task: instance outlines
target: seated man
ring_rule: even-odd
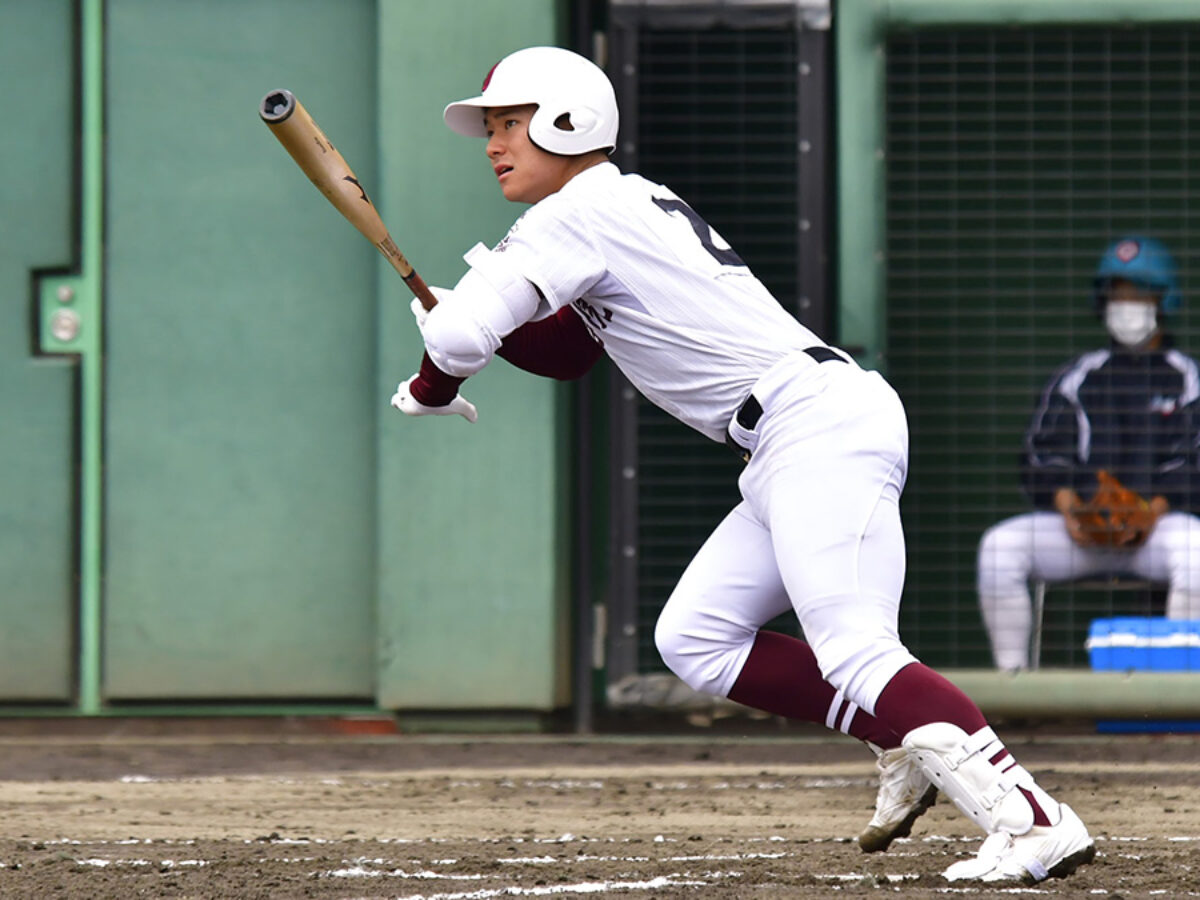
[[[1101,259],[1095,276],[1093,300],[1111,338],[1111,346],[1082,354],[1061,368],[1044,389],[1025,438],[1023,488],[1036,510],[1004,520],[985,532],[978,548],[977,583],[980,605],[997,667],[1008,670],[1028,669],[1032,619],[1030,578],[1059,583],[1085,576],[1134,575],[1168,583],[1167,616],[1174,619],[1200,618],[1200,519],[1190,514],[1200,500],[1200,470],[1196,467],[1200,402],[1200,367],[1194,359],[1173,348],[1162,319],[1179,308],[1181,301],[1175,264],[1165,247],[1151,238],[1129,237],[1114,242]],[[1106,470],[1147,501],[1152,520],[1148,538],[1097,546],[1088,539],[1082,519],[1083,505],[1095,492],[1099,470]]]

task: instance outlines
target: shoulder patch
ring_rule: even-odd
[[[495,252],[504,252],[507,248],[511,240],[517,233],[525,217],[528,213],[527,209],[522,215],[517,218],[503,238],[493,248]]]

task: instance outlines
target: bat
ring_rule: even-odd
[[[400,275],[427,311],[438,303],[428,286],[396,246],[374,204],[348,164],[300,102],[289,90],[270,91],[262,100],[259,111],[262,120],[326,199],[378,249]]]

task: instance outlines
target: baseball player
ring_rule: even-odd
[[[1187,511],[1200,508],[1200,478],[1195,457],[1200,438],[1195,412],[1200,392],[1200,364],[1173,347],[1162,320],[1182,304],[1175,263],[1167,249],[1153,238],[1131,236],[1115,241],[1100,258],[1093,284],[1093,303],[1111,338],[1110,347],[1081,354],[1061,368],[1044,388],[1025,439],[1023,487],[1036,511],[1008,518],[984,532],[978,550],[978,595],[996,666],[1007,671],[1029,668],[1032,621],[1029,578],[1058,582],[1094,575],[1130,574],[1168,583],[1167,618],[1200,619],[1200,519]],[[1134,536],[1130,543],[1097,540],[1081,523],[1080,509],[1096,488],[1099,469],[1109,473],[1145,500],[1150,530],[1147,537]]]
[[[478,244],[464,255],[469,269],[452,290],[436,290],[439,302],[427,315],[414,303],[426,350],[419,373],[401,383],[391,403],[407,415],[477,415],[458,387],[497,355],[531,372],[558,378],[575,378],[605,353],[647,398],[712,441],[728,442],[746,462],[738,483],[743,498],[701,547],[662,610],[654,638],[665,663],[690,687],[778,715],[823,724],[868,742],[877,751],[881,780],[874,818],[859,840],[864,850],[879,850],[908,831],[939,788],[988,834],[977,857],[951,865],[946,878],[1034,882],[1069,874],[1095,854],[1087,829],[1069,807],[1051,798],[1011,756],[969,697],[914,658],[898,638],[897,620],[906,560],[899,505],[907,464],[907,423],[899,397],[878,373],[867,371],[789,316],[727,243],[681,198],[664,186],[620,171],[607,157],[617,142],[618,111],[612,86],[601,69],[569,51],[540,47],[515,52],[492,68],[479,95],[448,105],[443,116],[452,131],[486,139],[486,155],[506,199],[532,204],[493,250]],[[759,628],[787,609],[796,611],[808,643]]]

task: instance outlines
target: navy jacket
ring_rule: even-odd
[[[1088,352],[1074,359],[1058,371],[1044,389],[1026,436],[1022,473],[1024,491],[1037,508],[1053,509],[1053,494],[1060,487],[1073,487],[1085,501],[1096,492],[1096,470],[1107,469],[1127,486],[1147,497],[1162,493],[1176,510],[1193,511],[1200,509],[1200,471],[1197,442],[1200,425],[1200,365],[1192,358],[1168,346],[1151,352],[1132,353],[1116,344],[1110,348]]]

